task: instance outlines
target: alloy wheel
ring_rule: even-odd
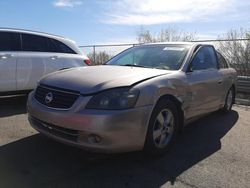
[[[154,142],[156,147],[160,148],[164,148],[170,141],[173,135],[174,131],[174,116],[172,112],[168,109],[163,109],[163,110],[159,112],[159,113],[156,117],[154,124],[153,131],[153,136]]]

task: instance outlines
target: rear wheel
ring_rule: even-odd
[[[145,151],[152,154],[161,153],[167,150],[173,143],[178,132],[179,125],[177,108],[174,102],[171,101],[166,99],[163,99],[159,101],[155,107],[151,116],[149,124],[144,147],[144,151]]]
[[[226,98],[224,106],[222,109],[223,112],[229,112],[232,108],[233,103],[235,99],[235,95],[233,87],[231,87],[228,92]]]

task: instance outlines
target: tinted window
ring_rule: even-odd
[[[58,50],[56,45],[54,45],[56,44],[51,41],[54,39],[47,38],[48,48],[49,48],[48,51],[51,52],[57,52],[60,50]]]
[[[45,37],[35,35],[27,34],[22,34],[22,50],[25,51],[43,52],[48,52],[49,50],[48,44],[47,42],[47,38]]]
[[[205,47],[200,48],[196,55],[195,56],[192,62],[192,70],[201,70],[212,69],[216,69],[218,68],[216,56],[213,48],[205,46]]]
[[[0,32],[0,51],[20,51],[21,47],[20,39],[20,35],[18,33],[6,32]]]
[[[123,65],[138,66],[150,68],[154,68],[170,70],[175,70],[179,69],[189,49],[189,45],[153,45],[143,46],[144,45],[140,46],[134,47],[124,51],[106,63],[108,65]]]
[[[223,69],[225,68],[228,68],[228,65],[224,57],[218,52],[217,52],[219,67]]]
[[[52,52],[65,53],[76,54],[76,52],[74,51],[66,45],[63,43],[57,40],[53,39],[49,39],[49,45]]]

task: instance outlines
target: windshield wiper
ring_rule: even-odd
[[[144,67],[145,69],[145,66],[133,64],[125,64],[120,66],[125,66],[138,67]]]

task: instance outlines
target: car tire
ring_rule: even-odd
[[[178,134],[179,127],[179,123],[178,112],[176,104],[170,100],[166,99],[161,99],[156,105],[151,115],[149,123],[144,146],[144,151],[145,153],[153,155],[162,153],[168,150],[173,144]]]
[[[230,111],[231,111],[233,103],[234,103],[235,99],[235,92],[232,86],[227,93],[226,100],[225,98],[225,103],[222,109],[221,108],[222,112],[226,113]]]

